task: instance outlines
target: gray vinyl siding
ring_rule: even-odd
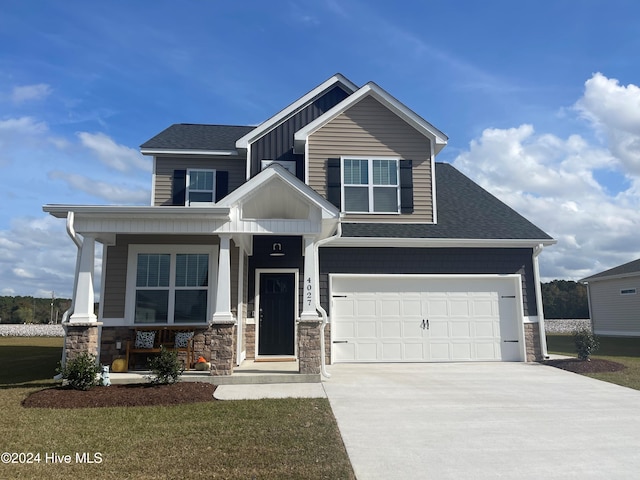
[[[320,300],[323,307],[329,312],[330,308],[329,295],[329,274],[338,273],[367,274],[520,274],[522,278],[523,308],[525,316],[537,316],[532,257],[532,249],[464,248],[406,248],[324,247],[319,250],[320,279]]]
[[[590,313],[595,334],[606,334],[606,332],[617,332],[622,335],[640,336],[640,275],[632,277],[589,282]],[[619,294],[622,289],[631,289],[636,288],[636,294],[624,295]]]
[[[320,116],[346,98],[348,94],[338,85],[323,94],[298,112],[254,142],[251,146],[251,177],[260,172],[262,160],[296,161],[296,176],[304,181],[304,155],[293,153],[293,141],[295,132]]]
[[[218,157],[156,157],[155,186],[155,195],[153,201],[154,206],[161,206],[172,205],[172,186],[173,170],[184,170],[192,168],[214,169],[229,172],[228,187],[229,193],[237,188],[246,181],[246,158],[239,156],[220,156]]]
[[[432,181],[432,169],[429,140],[372,97],[366,97],[311,135],[308,140],[309,164],[309,185],[320,194],[327,197],[327,159],[349,155],[365,157],[390,157],[413,160],[414,213],[389,215],[379,214],[359,215],[347,214],[344,221],[389,222],[396,223],[433,222]]]
[[[163,236],[141,235],[117,235],[116,244],[107,247],[107,260],[105,276],[104,301],[103,314],[104,318],[125,318],[125,305],[128,251],[129,245],[140,244],[194,245],[219,245],[219,238],[215,236]],[[235,282],[232,277],[232,299],[237,297],[237,282],[238,248],[231,248],[231,255],[232,264],[231,269],[233,278],[235,272]]]

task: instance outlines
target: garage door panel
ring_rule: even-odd
[[[332,279],[332,339],[356,345],[349,348],[334,345],[333,361],[363,361],[367,362],[386,361],[414,362],[427,361],[522,360],[521,343],[521,298],[514,278],[489,278],[420,276],[350,277],[346,276]],[[506,345],[501,341],[507,337],[516,341]]]

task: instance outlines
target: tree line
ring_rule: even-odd
[[[57,298],[53,299],[49,298],[36,298],[29,296],[0,296],[0,323],[10,323],[14,324],[33,323],[43,324],[50,323],[60,323],[64,312],[71,306],[71,299]]]
[[[49,298],[36,298],[28,296],[0,296],[0,323],[60,323],[63,314],[71,305],[71,299],[57,298],[53,300]],[[547,283],[542,283],[542,293],[545,318],[556,319],[570,319],[589,318],[589,313],[586,286],[577,282],[561,280],[554,280]]]

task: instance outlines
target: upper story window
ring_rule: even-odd
[[[398,159],[347,157],[342,157],[342,199],[343,211],[351,213],[399,213],[400,197],[399,172],[399,163]]]
[[[209,204],[213,204],[216,198],[215,189],[216,184],[215,180],[216,172],[215,170],[203,170],[189,169],[187,172],[187,179],[186,184],[187,188],[186,193],[186,197],[187,205]]]

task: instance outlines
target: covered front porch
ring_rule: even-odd
[[[78,249],[73,302],[70,312],[64,319],[66,359],[84,351],[95,354],[102,364],[110,365],[133,344],[141,355],[146,350],[139,342],[138,331],[144,329],[178,329],[187,336],[191,346],[184,361],[189,367],[200,355],[211,364],[208,377],[225,377],[238,372],[246,360],[279,360],[289,368],[295,364],[298,375],[320,375],[323,365],[323,327],[327,319],[318,303],[318,279],[317,248],[319,243],[335,234],[340,215],[335,207],[279,165],[272,165],[213,206],[203,207],[132,207],[47,205],[44,210],[59,218],[66,218],[68,232]],[[94,314],[95,254],[97,242],[103,246],[99,313]],[[127,362],[127,369],[136,367]]]

